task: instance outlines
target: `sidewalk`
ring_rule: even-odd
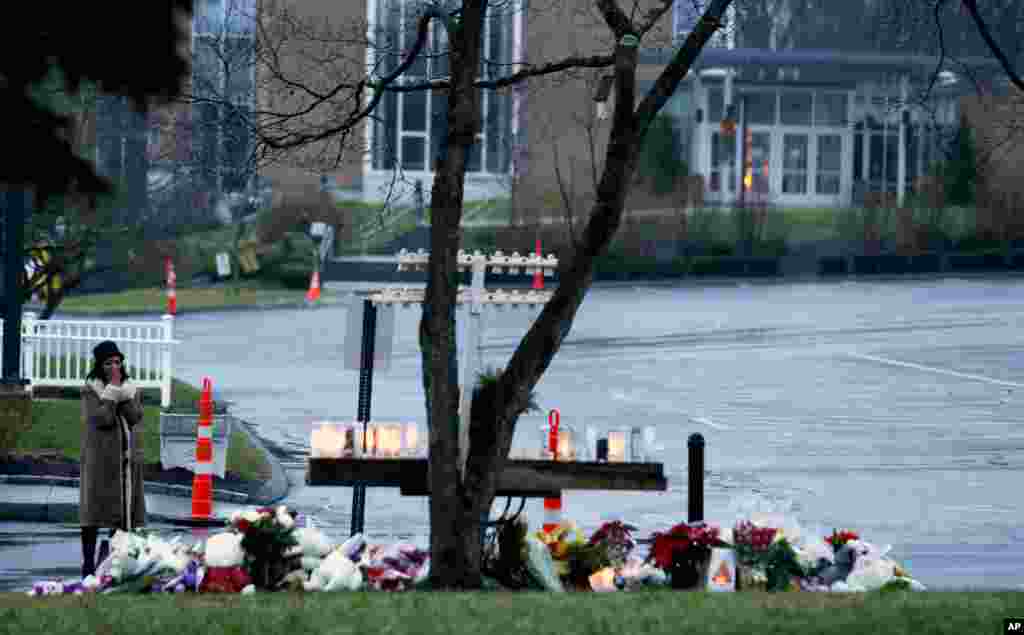
[[[256,495],[224,490],[213,490],[214,514],[210,521],[198,523],[191,518],[191,487],[145,481],[144,488],[148,523],[164,523],[184,526],[209,525],[223,525],[232,512],[258,506],[274,505],[286,497],[290,487],[286,473],[277,456],[272,453],[247,423],[242,422],[241,428],[248,436],[253,445],[262,451],[272,470],[272,477]],[[13,475],[0,475],[0,521],[45,522],[77,524],[78,520],[79,496],[79,478]]]

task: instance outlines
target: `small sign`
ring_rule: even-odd
[[[224,252],[220,252],[216,254],[216,263],[218,276],[223,277],[230,276],[231,272],[230,258],[228,253]]]
[[[732,549],[714,548],[712,550],[706,588],[710,591],[717,592],[730,592],[735,591],[735,580],[736,572],[735,553]]]
[[[387,371],[390,366],[394,335],[395,309],[394,305],[378,305],[376,312],[376,330],[374,342],[374,372]],[[362,336],[365,296],[354,295],[350,303],[346,323],[345,354],[345,368],[351,370],[360,370],[362,355]]]
[[[322,222],[312,222],[310,228],[310,232],[311,236],[316,237],[321,237],[325,235],[326,229],[326,224]]]

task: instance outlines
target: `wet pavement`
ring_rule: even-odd
[[[608,428],[639,424],[654,425],[670,487],[665,493],[567,492],[564,515],[591,530],[604,518],[621,517],[641,526],[641,535],[685,519],[686,438],[698,431],[707,441],[706,518],[730,524],[742,510],[758,507],[785,512],[816,533],[851,527],[873,542],[890,545],[918,579],[932,588],[1024,588],[1024,497],[1015,494],[1024,472],[1024,284],[1015,280],[856,281],[711,286],[621,285],[592,289],[566,342],[537,388],[540,406],[560,409],[562,424]],[[176,323],[175,374],[196,384],[207,374],[238,416],[258,426],[261,434],[295,453],[288,503],[308,514],[333,537],[345,537],[349,528],[350,488],[304,487],[302,465],[313,420],[353,420],[356,409],[357,372],[344,369],[345,306],[301,310],[182,316]],[[373,419],[425,421],[416,328],[419,310],[398,308],[392,369],[374,376]],[[40,576],[77,558],[77,534],[60,525],[24,527],[0,524],[1,585]],[[367,498],[366,533],[381,540],[406,539],[427,544],[427,500],[402,498],[393,490],[372,489]],[[535,312],[508,309],[487,314],[484,357],[491,366],[505,363]],[[533,449],[544,415],[521,418],[515,446]],[[23,542],[33,555],[16,576],[8,562]],[[539,500],[525,507],[533,519],[542,516]]]

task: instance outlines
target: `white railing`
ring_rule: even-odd
[[[21,375],[30,380],[29,391],[35,386],[82,386],[92,365],[92,349],[102,340],[113,340],[126,358],[126,364],[134,383],[141,388],[159,388],[161,392],[161,407],[170,407],[173,369],[173,346],[180,343],[173,339],[173,315],[164,315],[159,322],[86,321],[80,320],[38,320],[35,313],[25,312],[22,322],[22,348]],[[3,321],[0,319],[0,334],[3,334]]]

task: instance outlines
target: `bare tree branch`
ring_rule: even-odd
[[[644,16],[643,20],[638,28],[638,34],[641,38],[649,32],[667,12],[671,10],[674,4],[675,0],[661,0],[661,5],[650,9]]]
[[[630,20],[618,5],[616,0],[594,0],[605,21],[614,34],[617,40],[623,36],[634,32],[634,27]]]
[[[493,80],[481,80],[474,83],[474,88],[487,89],[494,89],[511,86],[529,78],[542,76],[579,68],[604,68],[614,65],[614,58],[611,54],[585,57],[570,57],[562,60],[541,65],[528,65],[511,75]],[[449,80],[432,81],[403,84],[390,84],[385,89],[392,92],[409,92],[426,90],[447,91],[451,85]]]
[[[412,48],[401,63],[394,71],[377,81],[365,79],[357,83],[353,100],[357,104],[347,118],[339,124],[328,127],[316,133],[285,133],[276,137],[261,135],[262,141],[268,146],[277,150],[294,148],[331,138],[341,134],[343,141],[354,126],[367,117],[375,110],[384,94],[383,89],[403,75],[413,64],[420,53],[427,38],[429,22],[433,19],[445,19],[450,16],[436,6],[427,5],[417,24],[417,36]],[[324,96],[330,100],[346,88],[351,88],[350,84],[339,83]],[[364,92],[367,86],[375,89],[369,103],[360,108]],[[327,100],[313,102],[304,112],[310,112]]]
[[[987,24],[985,23],[978,10],[976,0],[961,0],[962,4],[970,14],[980,34],[993,54],[997,59],[1005,72],[1013,84],[1019,89],[1024,91],[1024,81],[1016,72],[1012,64],[999,45],[995,41]]]

